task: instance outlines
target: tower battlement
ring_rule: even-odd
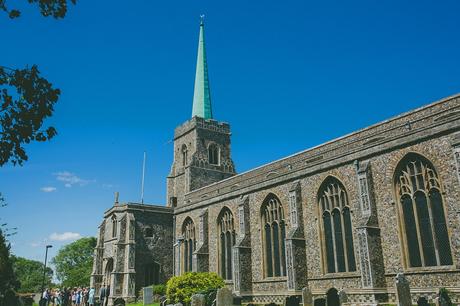
[[[200,129],[207,130],[224,134],[231,134],[230,127],[229,123],[225,122],[219,122],[213,119],[206,119],[196,116],[181,125],[176,128],[174,134],[174,140],[186,134],[195,128]]]

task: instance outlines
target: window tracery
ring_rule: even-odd
[[[425,158],[417,154],[411,153],[406,156],[399,164],[395,173],[395,185],[396,193],[400,207],[402,224],[407,256],[407,266],[412,267],[452,265],[452,258],[444,210],[443,199],[441,193],[441,185],[437,174],[432,164]]]
[[[325,270],[329,273],[355,271],[356,269],[353,242],[351,217],[347,194],[345,189],[340,181],[333,177],[328,177],[322,185],[320,189],[318,198],[322,220],[322,226],[323,230],[322,239],[322,243],[325,256]]]
[[[193,253],[196,248],[195,227],[192,218],[187,218],[184,222],[182,229],[182,234],[184,239],[183,242],[183,253],[182,251],[183,257],[183,272],[191,272],[193,269]]]
[[[220,274],[224,280],[231,280],[233,272],[232,269],[232,248],[235,243],[235,239],[234,220],[232,212],[226,207],[221,211],[219,218],[218,224],[219,228],[219,267]]]
[[[216,144],[213,143],[209,145],[208,150],[208,158],[209,164],[215,165],[219,165],[219,150]]]
[[[275,195],[271,194],[265,200],[261,210],[262,216],[263,239],[264,241],[265,276],[269,277],[286,276],[285,228],[285,224],[283,208],[278,198]]]

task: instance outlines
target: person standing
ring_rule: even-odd
[[[46,306],[47,296],[47,289],[45,289],[42,294],[41,297],[39,304],[41,306]]]
[[[61,306],[62,304],[62,292],[59,290],[58,289],[55,293],[55,305],[57,306]]]
[[[81,292],[81,288],[78,288],[76,294],[76,305],[79,306],[81,305],[81,299],[82,295]]]
[[[77,305],[76,304],[76,289],[75,287],[72,291],[71,295],[72,305],[73,306]]]
[[[104,306],[106,293],[106,288],[104,283],[100,290],[100,292],[99,301],[101,306]]]
[[[92,288],[89,290],[88,299],[89,306],[94,306],[95,302],[95,290],[96,289]]]
[[[108,304],[110,293],[110,285],[108,285],[106,289],[106,293],[105,302],[104,306],[108,306]]]
[[[64,290],[62,292],[62,305],[65,306],[69,306],[69,290],[68,288],[64,288]]]

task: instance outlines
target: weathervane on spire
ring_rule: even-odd
[[[203,25],[204,23],[204,19],[205,15],[203,14],[201,14],[200,17],[200,24]]]

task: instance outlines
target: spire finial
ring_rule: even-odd
[[[203,14],[201,14],[200,17],[200,25],[204,25],[204,19],[205,15]]]

